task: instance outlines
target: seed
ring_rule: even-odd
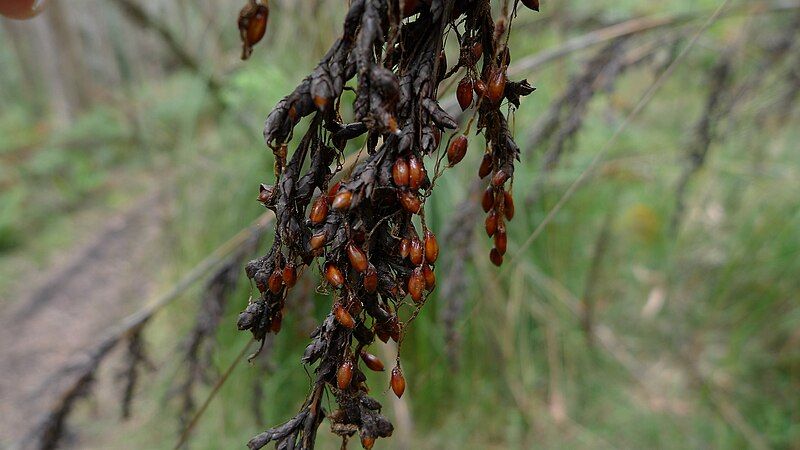
[[[496,233],[498,223],[497,214],[495,210],[491,210],[487,215],[485,222],[485,229],[488,236],[491,237]]]
[[[375,333],[382,342],[387,343],[390,338],[390,336],[389,331],[382,327],[376,327]]]
[[[424,250],[423,245],[418,238],[414,237],[411,241],[409,256],[412,263],[416,266],[421,265],[424,261]]]
[[[417,8],[418,0],[402,0],[402,12],[404,17],[409,17],[415,12]]]
[[[326,198],[329,203],[332,203],[335,197],[338,192],[341,185],[341,182],[337,182],[329,188]]]
[[[425,177],[425,171],[423,163],[415,156],[411,155],[408,162],[409,170],[409,187],[413,190],[419,189],[423,182]]]
[[[401,329],[398,319],[396,315],[394,315],[388,320],[389,332],[390,336],[395,342],[399,342],[400,339]]]
[[[309,216],[311,223],[315,225],[323,222],[328,214],[328,203],[324,196],[319,196],[315,201],[312,206]]]
[[[504,213],[507,220],[512,220],[515,213],[515,209],[512,195],[509,191],[504,191]]]
[[[493,103],[497,103],[501,101],[503,97],[506,83],[506,76],[505,71],[500,68],[496,68],[490,72],[486,95],[488,100]]]
[[[400,200],[402,205],[405,210],[411,213],[419,213],[422,203],[420,199],[413,193],[409,191],[405,191],[400,194]]]
[[[353,362],[348,359],[342,363],[337,371],[337,384],[339,389],[344,390],[349,386],[352,379],[353,373]]]
[[[438,147],[441,141],[441,135],[442,133],[438,126],[433,126],[432,128],[433,138],[434,136],[435,147],[439,148]]]
[[[492,179],[491,184],[496,187],[502,186],[509,178],[509,175],[503,170],[498,170],[495,174]]]
[[[392,370],[391,374],[390,385],[392,390],[399,399],[404,392],[406,386],[406,382],[399,366],[395,366]]]
[[[364,288],[367,292],[371,293],[376,291],[378,283],[378,278],[376,270],[372,264],[368,264],[367,270],[365,272],[363,278],[363,282]]]
[[[335,210],[345,210],[349,209],[351,205],[352,193],[347,190],[343,190],[335,196],[332,206]]]
[[[325,244],[326,240],[326,236],[324,231],[320,231],[312,236],[310,240],[310,246],[312,250],[317,250],[322,248]]]
[[[493,208],[494,204],[494,195],[493,188],[489,185],[484,192],[482,199],[482,207],[485,213]]]
[[[324,269],[326,279],[334,288],[338,288],[342,286],[344,282],[344,278],[341,271],[339,269],[335,264],[328,262],[330,263],[326,263],[325,270]]]
[[[471,50],[474,60],[477,61],[482,55],[483,51],[483,47],[481,42],[475,42],[472,47]]]
[[[474,86],[473,87],[475,92],[479,99],[485,96],[486,94],[487,88],[486,83],[482,80],[479,79],[474,82]]]
[[[448,161],[451,167],[459,162],[463,159],[466,153],[468,145],[468,140],[466,136],[461,135],[452,140],[447,152]]]
[[[493,158],[491,153],[485,153],[483,157],[480,165],[478,174],[480,179],[484,178],[491,173],[493,166]]]
[[[456,94],[458,102],[462,110],[466,110],[471,105],[473,98],[473,84],[469,76],[465,76],[459,83],[458,85]]]
[[[439,247],[438,242],[434,234],[430,230],[426,230],[424,239],[425,253],[425,258],[428,263],[433,264],[437,260],[439,252]]]
[[[507,236],[506,231],[504,226],[499,226],[494,237],[495,247],[500,255],[505,255],[507,248]]]
[[[358,272],[363,272],[367,269],[368,263],[367,258],[365,254],[359,247],[352,243],[349,243],[346,248],[348,258],[353,268]]]
[[[349,329],[353,329],[355,326],[355,322],[352,316],[341,304],[337,302],[334,306],[333,310],[335,319],[343,326]]]
[[[539,10],[540,4],[539,0],[522,0],[523,4],[530,9],[538,12]]]
[[[275,192],[274,187],[270,185],[261,184],[260,186],[258,198],[257,198],[259,202],[264,203],[268,202],[271,199]]]
[[[408,285],[408,291],[415,303],[418,303],[422,301],[426,283],[420,267],[416,267],[409,278]]]
[[[423,267],[423,274],[425,281],[426,288],[428,291],[432,291],[436,283],[436,279],[435,274],[433,268],[429,265],[425,264]]]
[[[367,352],[362,349],[360,355],[366,366],[370,369],[377,372],[381,372],[385,370],[384,365],[380,359],[376,356]]]
[[[394,164],[392,170],[392,174],[394,182],[397,186],[405,186],[409,184],[409,166],[405,159],[399,157]]]
[[[375,442],[375,438],[374,437],[366,436],[362,436],[361,439],[361,443],[363,448],[367,450],[369,450],[373,448]]]
[[[273,333],[278,334],[282,327],[282,322],[283,314],[279,311],[273,318],[270,324],[270,331]]]
[[[292,288],[296,284],[297,278],[297,272],[295,266],[292,264],[287,264],[283,270],[283,280],[288,288]]]
[[[281,291],[283,282],[282,275],[282,270],[276,269],[270,276],[268,280],[268,285],[269,289],[273,294],[277,294]]]
[[[494,265],[498,266],[498,267],[502,265],[503,259],[503,255],[500,254],[497,249],[493,248],[490,252],[490,260]]]
[[[264,5],[258,5],[258,9],[252,18],[248,21],[246,36],[248,45],[252,46],[259,42],[265,34],[269,12],[268,8]]]
[[[404,258],[408,257],[408,256],[410,252],[411,244],[411,240],[410,240],[406,238],[402,238],[399,247],[399,252],[401,257]]]

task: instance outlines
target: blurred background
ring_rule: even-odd
[[[523,152],[514,183],[517,215],[509,227],[509,257],[501,270],[489,264],[476,173],[484,139],[474,138],[465,162],[447,173],[429,203],[428,224],[440,237],[439,284],[402,348],[408,389],[401,402],[392,397],[384,374],[375,374],[369,385],[396,426],[395,436],[376,445],[388,449],[668,448],[800,448],[800,107],[800,1],[747,1],[689,0],[543,1],[541,14],[521,8],[511,34],[512,78],[527,78],[537,89],[513,115],[514,132]],[[308,273],[291,295],[283,330],[252,363],[238,362],[250,336],[236,331],[235,320],[252,292],[242,265],[268,245],[272,226],[255,198],[260,182],[272,183],[272,155],[261,141],[261,126],[270,109],[310,71],[339,33],[347,3],[339,0],[273,0],[267,35],[248,62],[242,62],[236,19],[243,0],[50,0],[42,13],[27,22],[0,18],[0,357],[0,448],[174,448],[185,433],[187,449],[243,448],[250,436],[294,416],[311,382],[299,361],[309,333],[329,309],[329,298],[315,293],[316,274]],[[324,422],[319,433],[319,448],[339,448]],[[640,99],[654,86],[658,89],[639,114]],[[452,104],[453,87],[441,93]]]

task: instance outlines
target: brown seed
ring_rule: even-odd
[[[337,385],[339,389],[344,390],[349,386],[352,379],[353,373],[353,362],[348,359],[342,363],[337,371]]]
[[[515,213],[515,209],[512,194],[508,191],[504,191],[504,213],[507,220],[512,220]]]
[[[523,4],[530,9],[538,12],[539,10],[540,4],[539,0],[522,0]]]
[[[394,182],[397,186],[407,186],[409,183],[409,166],[405,159],[401,158],[398,158],[393,166],[392,170],[392,174]]]
[[[281,291],[283,282],[282,275],[282,270],[276,269],[270,276],[268,280],[268,285],[269,289],[273,294],[277,294]]]
[[[355,326],[355,321],[352,316],[341,304],[337,302],[334,306],[333,311],[335,319],[343,326],[349,329],[353,329]]]
[[[479,79],[474,82],[474,90],[479,99],[485,96],[486,94],[487,88],[486,83],[482,80]]]
[[[326,219],[328,212],[328,203],[325,196],[319,196],[314,202],[311,209],[309,216],[311,223],[315,225],[321,223]]]
[[[278,334],[282,327],[282,322],[283,314],[279,311],[273,318],[270,324],[270,331],[273,333]]]
[[[347,190],[341,190],[335,197],[333,201],[332,207],[336,210],[345,210],[349,209],[351,205],[352,193]]]
[[[493,103],[498,103],[503,99],[506,82],[506,76],[505,71],[500,68],[496,68],[490,72],[486,95],[488,100]]]
[[[408,256],[410,252],[411,244],[411,240],[410,240],[406,238],[402,238],[399,247],[399,252],[401,257],[404,258],[408,257]]]
[[[485,213],[493,208],[494,204],[494,194],[493,189],[490,185],[484,192],[482,199],[482,207]]]
[[[485,229],[488,236],[491,237],[496,233],[498,223],[497,214],[495,210],[491,210],[487,215],[485,222]]]
[[[502,186],[509,178],[509,175],[503,170],[498,170],[494,175],[492,179],[491,184],[496,187]]]
[[[358,247],[354,243],[349,243],[346,248],[348,258],[353,268],[358,272],[363,272],[367,269],[368,265],[366,254]]]
[[[410,260],[416,267],[424,262],[424,247],[422,243],[417,237],[412,237],[411,244],[409,254]]]
[[[269,13],[269,9],[264,5],[258,5],[256,12],[250,19],[247,26],[246,39],[247,37],[247,44],[251,46],[259,42],[265,34]]]
[[[400,200],[402,205],[405,210],[411,213],[419,213],[421,208],[422,204],[421,200],[415,194],[410,191],[405,191],[400,194]]]
[[[498,266],[498,267],[502,265],[503,259],[503,255],[500,254],[497,249],[493,248],[490,252],[490,260],[494,265]]]
[[[436,126],[433,126],[432,128],[433,138],[434,136],[435,147],[439,148],[438,147],[441,141],[441,137],[442,133],[440,129]]]
[[[260,186],[258,198],[257,198],[259,202],[264,203],[268,202],[271,199],[275,192],[273,186],[261,184]]]
[[[334,288],[338,288],[342,286],[344,282],[344,278],[341,271],[339,269],[335,264],[328,262],[330,263],[326,263],[325,270],[324,269],[326,279]]]
[[[423,267],[423,274],[425,281],[426,288],[428,291],[432,291],[436,283],[436,279],[435,274],[433,268],[429,265],[425,264]]]
[[[426,283],[420,267],[416,267],[409,278],[408,285],[408,291],[415,303],[419,303],[422,301]]]
[[[341,182],[337,182],[329,188],[326,198],[330,204],[331,203],[332,203],[335,197],[338,192],[341,185]]]
[[[468,145],[468,140],[466,136],[461,135],[452,140],[447,152],[448,161],[451,167],[459,162],[463,159],[466,153]]]
[[[367,352],[362,349],[360,355],[366,366],[370,369],[377,372],[381,372],[385,370],[384,365],[380,359],[376,356]]]
[[[425,253],[425,258],[428,263],[433,264],[437,260],[439,252],[439,247],[438,242],[434,234],[430,230],[426,230],[424,239]]]
[[[399,398],[403,395],[406,386],[406,382],[399,366],[395,366],[392,370],[391,374],[390,385],[395,395]]]
[[[493,166],[493,158],[491,153],[485,153],[483,157],[480,165],[478,174],[480,179],[484,178],[491,173]]]
[[[326,240],[326,236],[323,230],[311,236],[310,242],[310,246],[312,250],[317,250],[322,248],[325,244]]]
[[[470,76],[466,76],[458,83],[456,95],[457,99],[462,111],[467,109],[471,105],[473,98],[473,85],[472,80],[468,77]]]
[[[423,163],[415,156],[411,155],[408,160],[409,172],[409,186],[412,190],[416,190],[420,188],[424,180],[425,176],[425,171]]]
[[[373,448],[375,442],[375,438],[374,437],[366,436],[362,436],[361,439],[361,443],[363,448],[367,450],[369,450]]]
[[[283,270],[283,280],[288,288],[292,288],[296,284],[297,278],[297,272],[295,266],[292,264],[287,264]]]
[[[380,327],[376,327],[375,333],[382,342],[387,343],[390,338],[390,334],[388,330],[386,328]]]
[[[390,337],[396,342],[399,342],[400,339],[401,329],[399,321],[396,314],[389,319],[388,324]]]
[[[367,269],[364,274],[363,278],[363,282],[364,288],[367,292],[371,293],[376,291],[378,283],[378,278],[376,269],[370,263]]]
[[[483,51],[483,47],[481,42],[475,42],[472,47],[471,50],[474,60],[477,61],[482,55]]]
[[[495,247],[500,255],[505,255],[507,248],[507,236],[506,231],[504,226],[499,226],[496,232],[494,237]]]

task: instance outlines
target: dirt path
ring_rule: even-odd
[[[100,224],[95,223],[91,241],[72,248],[65,259],[39,276],[40,282],[16,293],[20,298],[10,307],[0,308],[0,419],[0,448],[6,448],[26,436],[64,388],[69,376],[58,376],[72,358],[96,339],[103,331],[140,306],[153,287],[152,282],[158,265],[152,262],[163,260],[158,250],[166,213],[159,197],[154,195],[141,201],[125,213],[119,214]],[[0,299],[0,304],[9,305],[7,299]]]

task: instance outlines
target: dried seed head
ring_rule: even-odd
[[[339,303],[337,302],[334,306],[333,310],[334,316],[337,322],[343,326],[349,329],[353,329],[355,326],[355,321],[351,314]]]
[[[494,204],[494,195],[493,188],[490,186],[486,188],[483,194],[481,203],[483,208],[484,212],[488,212],[493,208]]]
[[[423,163],[415,156],[411,155],[408,160],[409,172],[409,187],[413,190],[419,189],[424,181],[425,177],[425,171]]]
[[[336,265],[331,262],[326,263],[324,271],[326,279],[334,288],[340,288],[344,283],[344,278],[342,273]]]
[[[468,140],[466,136],[461,135],[452,140],[447,152],[447,156],[450,166],[453,166],[459,162],[463,159],[466,153],[468,145]]]
[[[376,291],[378,284],[378,278],[376,269],[370,263],[367,269],[364,274],[363,278],[363,282],[364,288],[367,292],[372,293]]]
[[[312,206],[309,215],[310,222],[315,225],[321,223],[326,219],[328,212],[328,203],[325,196],[319,196],[314,202]]]
[[[347,359],[340,365],[337,371],[337,385],[339,389],[343,390],[347,388],[350,384],[352,379],[353,373],[353,363],[351,359]]]
[[[268,281],[268,285],[269,289],[273,294],[277,294],[281,291],[283,282],[282,274],[282,270],[276,269],[270,276]]]
[[[438,242],[434,234],[430,230],[426,230],[424,238],[425,254],[425,259],[428,263],[433,264],[437,260],[439,252],[439,247]]]
[[[402,205],[405,210],[409,212],[414,214],[419,213],[422,203],[418,196],[413,193],[409,191],[405,191],[400,194],[400,200]]]
[[[410,247],[409,256],[412,263],[416,266],[421,265],[424,261],[424,247],[422,243],[416,236],[412,238]]]
[[[459,83],[457,87],[456,96],[459,104],[462,110],[466,110],[471,105],[473,98],[473,85],[472,81],[469,76],[465,76]]]
[[[407,186],[409,183],[409,166],[405,159],[399,157],[395,162],[392,168],[392,175],[394,183],[398,186]]]
[[[369,369],[377,372],[381,372],[385,370],[384,365],[380,359],[376,356],[370,353],[369,353],[362,349],[360,355],[365,364]]]
[[[491,173],[493,166],[493,159],[492,154],[487,152],[483,157],[480,165],[478,174],[480,179],[484,178]]]
[[[490,260],[494,265],[498,266],[498,267],[502,265],[503,261],[503,255],[500,254],[497,249],[493,248],[490,252]]]
[[[504,213],[507,220],[512,220],[515,213],[515,209],[512,194],[508,191],[504,191]]]
[[[417,266],[414,270],[409,278],[408,285],[408,291],[410,295],[415,303],[419,303],[422,301],[425,288],[426,284],[421,268]]]
[[[283,275],[283,280],[285,284],[288,288],[292,288],[296,284],[297,278],[297,274],[296,267],[292,264],[288,264],[284,267],[282,277]]]
[[[491,237],[494,235],[497,229],[498,221],[497,214],[495,210],[490,210],[485,221],[485,229],[488,236]]]
[[[368,268],[368,263],[366,255],[359,247],[352,243],[349,243],[346,248],[348,258],[350,262],[352,267],[358,272],[364,272]]]
[[[395,395],[399,398],[403,395],[406,386],[406,382],[399,365],[393,368],[391,374],[390,385]]]
[[[347,190],[341,190],[335,197],[333,201],[332,207],[336,210],[345,210],[349,209],[351,205],[352,193]]]

